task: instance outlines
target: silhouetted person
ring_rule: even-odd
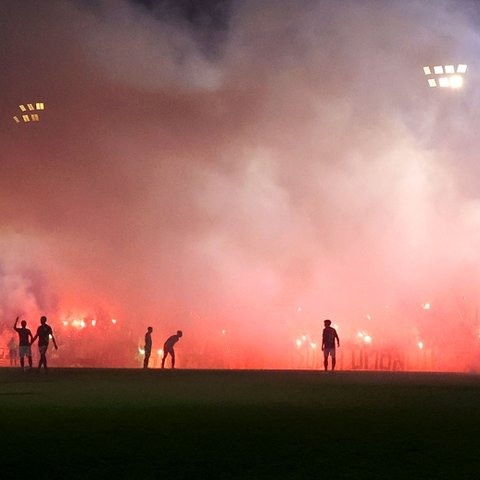
[[[47,368],[47,362],[46,353],[48,348],[49,342],[50,337],[54,345],[55,349],[58,349],[53,333],[52,329],[47,323],[47,318],[43,315],[40,320],[41,324],[38,328],[36,334],[33,338],[31,343],[33,344],[38,337],[38,346],[40,355],[40,359],[38,367],[40,369],[43,364],[45,371]]]
[[[340,348],[340,343],[338,335],[335,329],[331,327],[331,320],[326,319],[324,322],[325,327],[323,331],[322,338],[322,350],[324,354],[324,367],[326,372],[328,369],[328,357],[330,354],[332,361],[332,370],[336,369],[335,368],[336,362],[336,348],[335,341]]]
[[[174,346],[179,340],[183,335],[182,331],[178,330],[176,334],[169,337],[166,341],[164,345],[163,351],[162,366],[162,370],[164,367],[166,358],[169,353],[171,357],[171,365],[172,369],[175,368],[175,357]]]
[[[32,356],[31,352],[32,334],[30,330],[26,328],[27,322],[24,320],[21,321],[21,328],[17,327],[19,317],[17,317],[14,324],[14,330],[18,333],[19,339],[19,350],[20,364],[23,371],[24,367],[24,357],[27,356],[28,362],[30,369],[32,366]]]
[[[14,337],[11,337],[11,338],[7,346],[8,346],[9,352],[9,358],[10,366],[16,366],[17,364],[17,357],[18,355],[17,344]]]
[[[143,368],[148,368],[149,359],[151,354],[152,346],[152,342],[151,333],[153,332],[153,328],[152,327],[148,327],[145,336],[144,356],[145,355],[144,359]]]

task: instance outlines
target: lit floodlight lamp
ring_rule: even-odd
[[[23,104],[19,104],[18,107],[21,113],[22,113],[21,117],[19,116],[13,116],[13,120],[17,123],[22,123],[19,118],[23,119],[23,123],[38,122],[40,121],[40,117],[37,112],[45,110],[45,102],[33,102],[31,103]],[[28,115],[27,112],[32,112],[31,115]]]
[[[450,81],[448,77],[441,77],[439,80],[439,86],[443,88],[448,88],[450,85]]]
[[[447,65],[437,65],[432,67],[428,66],[423,67],[424,74],[429,77],[427,80],[429,87],[436,87],[456,89],[460,89],[464,84],[464,75],[467,70],[467,64],[459,64],[455,67],[452,63]]]
[[[461,88],[463,85],[463,80],[462,76],[458,75],[455,75],[450,78],[450,87],[454,89]]]

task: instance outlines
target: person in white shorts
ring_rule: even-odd
[[[332,372],[335,368],[336,362],[336,353],[335,342],[339,348],[340,347],[340,343],[338,335],[335,329],[331,327],[331,320],[326,319],[324,322],[325,327],[323,331],[322,338],[322,350],[324,354],[324,367],[326,372],[328,369],[328,357],[330,356],[332,360]]]
[[[19,350],[20,364],[23,371],[24,369],[24,357],[27,356],[29,366],[31,369],[32,365],[31,343],[33,336],[30,330],[26,328],[27,322],[24,320],[21,321],[21,328],[17,327],[19,317],[17,317],[14,324],[14,330],[18,333],[19,337]]]

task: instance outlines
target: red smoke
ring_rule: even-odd
[[[380,7],[374,2],[231,2],[226,28],[193,26],[183,20],[123,0],[82,4],[76,1],[26,2],[7,0],[0,4],[0,25],[7,41],[2,45],[0,187],[0,313],[6,343],[15,317],[21,313],[34,328],[41,313],[47,315],[60,343],[56,365],[135,366],[147,326],[153,326],[154,351],[162,348],[164,340],[180,328],[185,335],[177,345],[179,368],[317,368],[323,318],[333,319],[342,341],[340,367],[476,371],[480,345],[477,308],[480,289],[480,215],[478,162],[476,68],[472,59],[478,41],[471,3],[391,2]],[[454,92],[428,88],[421,67],[449,62],[469,64],[465,90]],[[16,125],[12,120],[20,103],[45,101],[45,111],[36,125]],[[307,336],[308,344],[296,345],[296,340]],[[85,322],[85,327],[71,326],[74,320]],[[359,333],[372,337],[367,345]],[[216,34],[203,36],[202,27]]]

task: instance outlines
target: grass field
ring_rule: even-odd
[[[282,371],[170,371],[53,369],[45,375],[5,368],[0,370],[0,478],[101,479],[298,479],[307,478],[396,479],[404,478],[433,479],[474,479],[480,476],[480,377],[454,374]]]

